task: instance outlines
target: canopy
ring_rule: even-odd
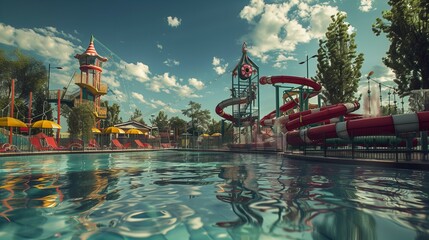
[[[92,133],[101,133],[101,131],[97,128],[93,128],[91,129]]]
[[[48,120],[40,120],[35,122],[30,126],[33,128],[53,129],[61,129],[61,126],[58,124],[52,121]]]
[[[10,117],[0,117],[0,127],[27,127],[27,125],[25,123],[18,119]]]
[[[125,131],[117,127],[111,126],[113,127],[109,127],[105,129],[104,128],[104,133],[113,134],[118,134],[116,133],[123,134],[125,133]]]
[[[126,134],[139,134],[140,135],[144,133],[140,130],[135,128],[133,128],[128,130],[127,129]]]

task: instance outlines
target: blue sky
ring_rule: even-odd
[[[0,47],[4,49],[18,48],[34,56],[48,66],[62,66],[63,70],[51,70],[50,89],[61,89],[67,85],[73,74],[80,67],[73,55],[83,52],[87,47],[92,34],[95,38],[95,48],[100,55],[108,58],[102,79],[115,94],[110,93],[101,99],[120,104],[122,119],[127,120],[136,107],[144,113],[144,120],[148,122],[150,115],[163,111],[169,116],[182,116],[181,110],[187,108],[190,100],[203,104],[201,108],[210,110],[212,118],[219,119],[214,110],[218,103],[230,97],[231,71],[241,56],[241,45],[247,43],[249,57],[260,66],[260,76],[281,75],[306,76],[306,67],[297,63],[317,52],[319,39],[323,38],[327,27],[331,21],[330,16],[340,11],[347,13],[347,21],[351,26],[350,30],[357,33],[356,41],[359,53],[364,53],[365,60],[362,70],[361,92],[365,92],[367,72],[374,71],[373,79],[392,85],[393,73],[383,65],[382,60],[390,44],[384,36],[375,36],[370,27],[383,10],[389,10],[386,1],[366,0],[291,0],[287,1],[249,0],[228,0],[206,1],[194,0],[180,1],[168,0],[146,1],[79,1],[47,0],[41,1],[16,0],[2,2],[0,10]],[[261,117],[275,109],[274,90],[273,86],[261,85],[260,91]],[[316,70],[316,62],[313,58],[309,63],[309,72],[312,77]]]

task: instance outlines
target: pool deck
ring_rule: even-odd
[[[351,159],[336,157],[329,157],[305,155],[300,152],[287,152],[275,151],[247,150],[245,151],[241,150],[219,149],[199,149],[177,148],[163,148],[159,149],[123,149],[113,150],[109,149],[101,150],[95,150],[89,149],[81,150],[41,151],[33,152],[29,151],[9,152],[0,153],[0,159],[3,157],[19,156],[38,155],[70,154],[89,154],[110,153],[133,152],[165,151],[163,150],[174,151],[183,151],[206,152],[244,153],[257,154],[272,154],[279,155],[283,157],[295,160],[309,161],[317,163],[327,163],[342,164],[359,165],[383,167],[406,169],[412,169],[429,171],[429,161],[418,161],[414,160],[408,161],[383,160],[375,159]]]

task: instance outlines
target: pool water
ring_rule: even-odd
[[[429,172],[413,170],[390,169],[362,166],[327,164],[290,160],[277,155],[171,151],[149,151],[128,153],[75,154],[0,157],[0,239],[208,239],[297,239],[380,240],[429,239]]]

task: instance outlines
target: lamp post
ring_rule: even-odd
[[[55,69],[59,69],[60,70],[64,68],[60,66],[51,67],[50,63],[49,65],[48,63],[48,71],[47,86],[47,95],[49,98],[49,92],[50,78],[50,74],[51,68]]]
[[[151,114],[151,121],[150,119],[151,123],[151,130],[150,135],[153,136],[153,127],[154,119],[155,115],[153,114]]]
[[[306,77],[309,78],[309,68],[308,64],[309,60],[318,56],[319,55],[314,55],[310,57],[309,57],[307,53],[306,58],[306,60],[304,61],[299,62],[299,64],[303,64],[306,63]]]

